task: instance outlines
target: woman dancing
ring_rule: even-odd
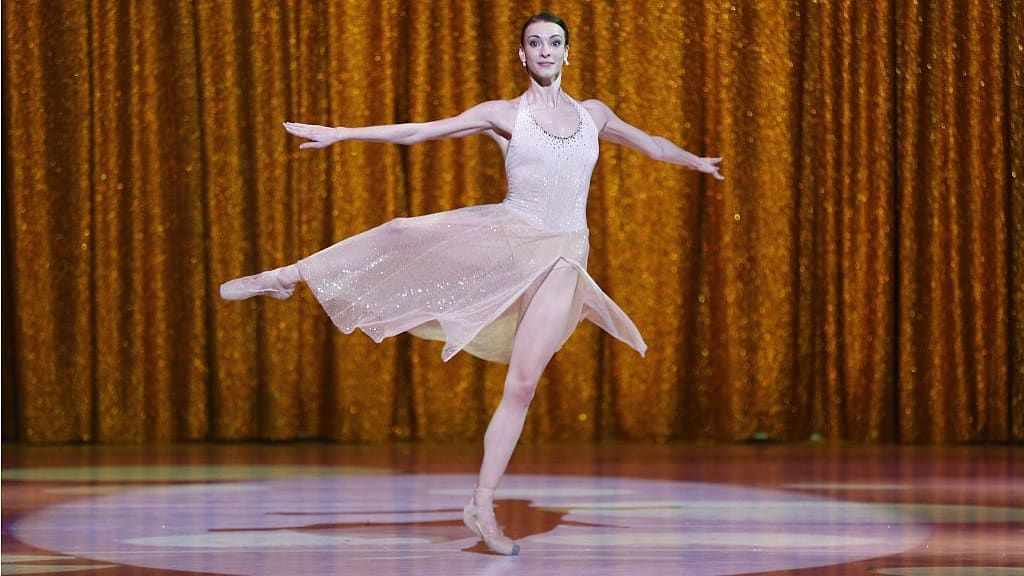
[[[721,159],[699,157],[660,137],[652,136],[621,120],[608,106],[597,100],[578,102],[561,90],[562,68],[568,64],[569,29],[562,19],[546,12],[530,17],[521,30],[519,57],[530,78],[529,88],[515,99],[484,102],[450,118],[429,122],[351,128],[285,123],[288,133],[308,140],[300,148],[322,148],[347,139],[412,145],[427,140],[485,134],[497,142],[504,156],[508,183],[507,195],[501,204],[479,205],[411,218],[398,218],[333,245],[294,264],[222,284],[222,299],[240,300],[259,295],[288,299],[297,283],[305,282],[333,321],[346,334],[359,328],[376,341],[404,332],[445,342],[441,358],[446,361],[461,350],[490,361],[509,364],[502,397],[485,433],[483,460],[474,493],[464,510],[464,524],[497,554],[517,555],[520,546],[503,534],[493,514],[493,496],[520,436],[541,373],[584,317],[644,355],[646,345],[632,321],[598,286],[586,271],[589,248],[586,205],[591,175],[598,156],[598,138],[634,148],[652,158],[688,167],[723,179],[717,167]]]

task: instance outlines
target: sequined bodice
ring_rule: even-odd
[[[599,156],[597,128],[587,111],[575,100],[570,99],[580,119],[577,129],[571,136],[561,137],[548,133],[534,119],[529,103],[522,103],[519,107],[505,162],[508,181],[508,192],[503,204],[520,211],[541,228],[569,231],[587,230],[586,205],[592,172]]]

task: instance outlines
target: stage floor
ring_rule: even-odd
[[[303,576],[472,575],[758,575],[1024,576],[1024,460],[1021,448],[1005,446],[885,447],[810,445],[745,445],[553,444],[520,446],[498,494],[498,519],[523,548],[519,557],[491,556],[461,524],[461,509],[470,494],[480,454],[480,446],[395,445],[359,446],[313,443],[281,444],[197,444],[109,447],[77,446],[29,447],[5,443],[2,449],[2,574],[95,573],[110,576],[182,573]]]

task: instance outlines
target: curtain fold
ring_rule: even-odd
[[[600,98],[627,121],[702,155],[725,156],[723,183],[604,144],[590,195],[591,274],[639,326],[651,348],[645,359],[584,323],[547,369],[523,433],[526,439],[742,440],[750,437],[920,443],[1021,441],[1024,431],[1024,0],[919,3],[794,0],[636,2],[562,2],[550,7],[570,24],[570,56],[563,86],[576,99]],[[227,279],[288,263],[389,219],[502,200],[505,187],[501,152],[484,136],[406,146],[346,142],[320,151],[300,151],[280,122],[360,125],[429,120],[454,115],[482,100],[516,97],[527,83],[516,53],[521,23],[542,7],[535,2],[124,0],[6,0],[3,4],[4,198],[4,439],[43,443],[317,438],[353,442],[479,440],[500,397],[505,368],[462,355],[442,364],[437,343],[401,336],[381,343],[336,331],[304,288],[290,301],[221,302],[216,287]]]

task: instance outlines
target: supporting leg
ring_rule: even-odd
[[[571,310],[578,274],[572,266],[556,266],[539,287],[517,328],[502,399],[491,420],[484,437],[484,456],[474,496],[466,510],[466,525],[483,538],[492,550],[507,554],[518,552],[518,546],[502,535],[493,515],[493,493],[499,483],[521,434],[528,409],[543,371],[564,339]]]

